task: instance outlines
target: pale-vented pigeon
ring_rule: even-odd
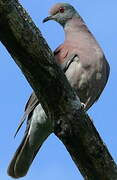
[[[55,59],[61,67],[65,73],[71,85],[76,91],[81,101],[84,105],[85,110],[88,110],[92,105],[99,97],[107,82],[109,74],[109,66],[102,51],[102,50],[97,42],[94,37],[89,30],[81,17],[77,11],[70,5],[66,3],[58,3],[51,8],[50,12],[50,16],[44,19],[43,22],[50,20],[54,20],[60,24],[61,24],[65,32],[65,39],[64,43],[57,48],[54,53],[55,55]],[[27,172],[34,158],[41,146],[44,141],[49,135],[52,131],[52,121],[48,120],[35,94],[33,93],[30,98],[26,106],[25,111],[24,120],[27,116],[27,126],[26,130],[25,135],[10,164],[8,168],[8,174],[14,178],[18,178],[24,176]]]

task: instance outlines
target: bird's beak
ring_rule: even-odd
[[[53,19],[53,16],[49,16],[45,18],[44,18],[42,22],[44,23],[48,21]]]

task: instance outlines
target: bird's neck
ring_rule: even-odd
[[[77,39],[80,34],[80,36],[83,35],[84,37],[84,33],[85,31],[85,35],[90,36],[91,36],[91,33],[88,29],[85,23],[81,17],[80,18],[76,16],[74,17],[68,21],[67,22],[64,27],[65,35],[65,39],[68,40],[72,39],[72,40],[74,39],[75,40],[77,36]]]
[[[89,54],[89,50],[93,54],[97,56],[97,53],[100,58],[103,54],[102,50],[101,50],[100,46],[97,42],[95,38],[91,32],[90,32],[88,28],[84,22],[82,18],[77,17],[73,17],[75,18],[70,19],[66,24],[64,27],[65,35],[65,40],[66,42],[71,44],[75,47],[77,44],[77,50],[78,48],[83,50],[83,49],[87,50],[87,51]]]

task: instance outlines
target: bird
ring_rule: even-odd
[[[54,56],[56,62],[64,72],[68,80],[71,85],[75,90],[80,100],[84,105],[84,110],[87,111],[99,98],[108,80],[109,75],[110,71],[110,67],[102,50],[100,46],[93,35],[88,28],[83,19],[77,11],[73,6],[67,3],[58,3],[51,7],[49,12],[49,16],[44,19],[43,22],[44,23],[50,20],[54,20],[62,26],[65,34],[65,39],[63,43],[54,51]],[[17,131],[17,133],[22,124],[25,119],[27,119],[27,125],[23,140],[22,141],[9,165],[8,170],[8,174],[14,178],[24,177],[27,174],[28,170],[41,146],[48,136],[53,132],[53,128],[52,121],[48,119],[39,101],[34,92],[33,92],[28,101],[25,108],[25,112],[21,123]]]

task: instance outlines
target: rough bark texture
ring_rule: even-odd
[[[51,51],[48,46],[46,42],[43,38],[39,30],[34,24],[31,19],[26,12],[18,2],[17,0],[0,0],[0,39],[24,74],[30,84],[34,90],[37,96],[40,100],[44,109],[48,116],[54,120],[54,129],[55,133],[62,141],[71,155],[72,158],[76,164],[83,176],[85,180],[117,180],[117,167],[106,147],[99,135],[88,115],[81,108],[79,100],[74,91],[70,86],[66,78],[61,70],[55,62]]]

